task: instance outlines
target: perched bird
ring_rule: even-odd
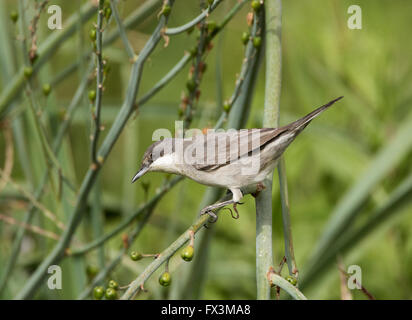
[[[198,135],[188,138],[167,138],[152,144],[145,152],[141,167],[131,181],[134,182],[146,173],[151,171],[171,173],[185,176],[199,183],[206,185],[223,187],[229,189],[233,195],[232,200],[225,201],[208,206],[202,210],[201,214],[207,213],[216,219],[216,214],[212,211],[232,203],[236,212],[236,206],[243,196],[241,188],[249,185],[261,183],[274,169],[280,157],[288,146],[296,137],[314,118],[343,97],[339,97],[318,108],[302,118],[282,127],[274,128],[231,130],[224,132],[208,132],[203,135]]]

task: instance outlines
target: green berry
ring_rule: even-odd
[[[297,282],[297,279],[294,277],[289,275],[284,278],[293,285],[296,286]]]
[[[96,91],[94,90],[90,90],[88,94],[89,100],[92,102],[94,102],[96,97]]]
[[[50,94],[51,90],[51,85],[47,83],[45,84],[43,84],[42,91],[43,89],[43,93],[46,97],[47,96]]]
[[[106,7],[104,10],[104,14],[107,20],[111,17],[112,11],[113,10],[109,7]]]
[[[165,287],[169,286],[171,283],[171,276],[169,272],[165,272],[159,277],[159,281],[160,285],[164,286]]]
[[[183,260],[188,262],[192,260],[194,255],[194,250],[193,246],[189,245],[182,250],[181,255],[181,256]]]
[[[119,286],[117,282],[114,280],[110,280],[108,284],[108,287],[113,289],[117,290]]]
[[[93,291],[93,295],[96,300],[101,300],[103,297],[105,293],[105,291],[103,287],[102,286],[98,286],[96,287],[95,287]]]
[[[186,84],[187,89],[191,92],[193,92],[196,88],[196,83],[194,79],[189,79]]]
[[[99,270],[99,268],[95,266],[91,265],[89,265],[88,267],[87,265],[86,272],[89,277],[93,277],[98,274]]]
[[[259,10],[261,7],[261,2],[258,0],[253,0],[251,4],[252,7],[255,12],[259,11]]]
[[[135,251],[132,251],[130,254],[130,258],[134,261],[138,261],[142,259],[143,257],[144,256],[140,253]]]
[[[105,292],[105,295],[106,299],[111,300],[116,300],[117,298],[117,291],[115,289],[111,288],[107,288]]]
[[[167,15],[168,17],[171,11],[171,6],[166,4],[167,5],[164,5],[162,10],[161,13],[163,15],[167,17]]]
[[[241,39],[243,44],[246,45],[248,42],[250,38],[250,33],[246,31],[242,33],[242,35]]]
[[[259,48],[261,45],[261,37],[256,37],[254,38],[253,39],[253,45],[255,48]]]
[[[33,68],[31,67],[25,67],[24,70],[24,75],[27,79],[31,77],[33,73]]]
[[[11,11],[10,15],[11,21],[12,19],[13,23],[17,23],[15,22],[17,21],[19,16],[17,11],[16,10],[12,10],[14,11]]]
[[[223,108],[225,112],[229,112],[231,108],[231,104],[229,102],[225,102],[223,106]]]
[[[93,41],[97,40],[96,39],[96,29],[94,28],[90,30],[89,35],[90,39]]]

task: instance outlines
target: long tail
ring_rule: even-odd
[[[316,117],[339,100],[343,98],[343,96],[341,96],[337,98],[318,108],[313,111],[300,119],[297,120],[289,124],[284,127],[287,131],[296,131],[294,132],[298,133],[301,131]]]

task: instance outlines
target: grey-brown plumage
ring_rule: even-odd
[[[283,152],[296,137],[312,120],[342,97],[339,97],[318,108],[302,118],[280,128],[229,130],[225,132],[209,132],[204,135],[199,135],[189,138],[170,138],[156,142],[149,147],[144,155],[141,168],[133,178],[132,183],[148,171],[155,171],[173,173],[186,176],[202,184],[228,188],[233,194],[233,199],[220,204],[207,207],[201,213],[205,213],[231,203],[236,204],[242,198],[241,187],[261,182],[272,172]]]

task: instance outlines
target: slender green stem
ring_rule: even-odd
[[[64,121],[59,127],[59,129],[53,144],[53,151],[57,154],[62,143],[64,135],[66,133],[71,121],[89,82],[89,75],[92,68],[92,64],[91,62],[86,73],[78,87],[67,109]],[[18,256],[20,252],[22,242],[25,234],[25,228],[20,228],[17,233],[13,244],[10,257],[7,262],[4,272],[0,281],[0,294],[10,278],[10,275],[17,261]],[[35,193],[35,199],[39,201],[44,192],[47,180],[50,172],[48,167],[47,168]],[[24,216],[23,223],[29,224],[37,208],[32,204]]]
[[[125,300],[132,299],[135,295],[141,288],[149,277],[164,263],[169,260],[171,256],[177,252],[185,243],[191,239],[191,235],[195,234],[201,230],[207,223],[209,219],[209,215],[201,215],[192,225],[167,248],[151,263],[147,266],[145,270],[133,281],[129,285],[128,289],[120,299]],[[243,195],[257,192],[257,186],[251,185],[241,189]],[[230,195],[226,195],[217,202],[224,201],[230,199]]]
[[[398,125],[398,130],[391,142],[380,151],[362,175],[360,175],[357,181],[351,189],[344,195],[332,213],[323,233],[318,242],[305,268],[301,285],[305,282],[310,281],[311,277],[315,276],[317,272],[317,265],[328,252],[333,249],[336,243],[345,233],[347,229],[361,211],[359,210],[366,201],[370,193],[383,178],[391,172],[398,162],[405,157],[412,147],[412,115],[409,115],[402,123]]]
[[[104,9],[103,11],[104,1],[100,1],[97,10],[96,42],[96,53],[95,51],[96,59],[96,96],[95,100],[94,111],[92,109],[92,115],[94,122],[94,132],[91,138],[91,159],[92,165],[97,165],[97,159],[96,157],[98,142],[101,130],[101,126],[100,122],[103,90],[103,64],[102,51],[103,29]]]
[[[165,262],[190,239],[192,232],[197,233],[207,222],[209,218],[208,215],[203,215],[185,232],[176,240],[153,261],[144,271],[137,279],[130,283],[128,290],[124,294],[121,298],[123,300],[131,299],[144,284],[145,281]]]
[[[133,59],[135,58],[135,54],[133,48],[130,43],[127,37],[126,31],[122,21],[121,21],[115,0],[111,0],[111,6],[114,18],[118,27],[118,30],[124,46],[129,58]]]
[[[384,204],[373,211],[364,224],[356,229],[346,233],[339,239],[333,245],[309,271],[311,273],[305,273],[303,280],[300,284],[300,287],[306,287],[315,282],[314,280],[324,274],[324,269],[334,262],[337,256],[344,253],[360,243],[364,239],[373,231],[385,222],[387,223],[388,218],[393,216],[412,201],[412,174],[410,174],[391,194],[388,199]]]
[[[130,215],[121,223],[111,231],[101,237],[78,249],[71,250],[70,255],[74,256],[78,256],[86,253],[98,247],[115,236],[121,231],[131,224],[132,221],[136,219],[142,214],[149,208],[154,206],[171,188],[183,179],[184,177],[178,176],[168,182],[161,188],[156,193],[153,197],[142,206],[134,213]]]
[[[66,24],[62,30],[58,32],[51,32],[49,37],[38,47],[38,55],[39,57],[33,66],[34,72],[37,72],[42,65],[49,60],[52,55],[56,52],[58,47],[77,30],[78,18],[83,23],[89,20],[92,16],[95,9],[88,1],[81,9],[82,14],[80,16],[76,13],[69,17]],[[4,117],[4,113],[5,109],[9,104],[20,92],[25,82],[24,70],[24,66],[22,66],[14,77],[10,80],[8,85],[5,87],[0,96],[0,118]]]
[[[285,279],[279,275],[272,271],[268,273],[267,277],[268,282],[273,286],[278,286],[282,289],[286,291],[293,299],[298,300],[307,300],[307,299],[300,290]]]
[[[288,266],[289,274],[292,275],[298,276],[298,271],[294,255],[294,251],[292,234],[290,216],[290,210],[287,184],[285,162],[283,155],[279,160],[278,167],[278,173],[280,189],[280,193],[282,209],[282,218],[284,234],[285,251],[286,261]]]
[[[134,63],[132,69],[125,101],[115,121],[105,139],[99,151],[98,156],[102,161],[99,161],[99,166],[89,168],[83,180],[75,206],[69,220],[65,231],[52,251],[43,261],[29,279],[16,297],[18,299],[23,299],[31,297],[38,288],[39,284],[46,275],[47,268],[52,264],[59,262],[64,256],[65,251],[72,238],[75,231],[81,221],[87,200],[96,178],[105,160],[109,154],[125,126],[134,108],[134,104],[139,87],[143,69],[143,65],[162,37],[161,31],[165,26],[168,18],[162,15],[157,27],[142,50],[138,58]],[[169,5],[173,4],[174,0],[168,0]]]
[[[195,18],[189,22],[181,26],[173,28],[167,28],[165,31],[165,35],[176,35],[184,32],[190,29],[209,16],[209,14],[224,0],[214,0],[214,2],[205,10],[199,15]]]

